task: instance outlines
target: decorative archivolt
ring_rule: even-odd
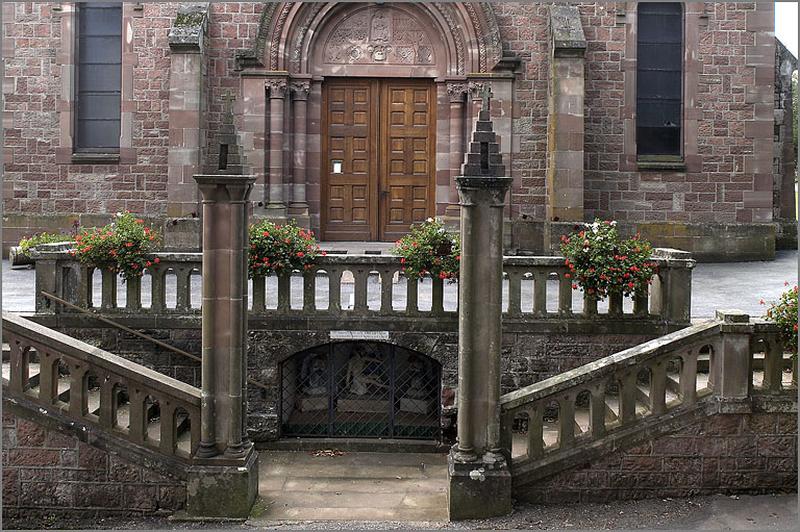
[[[257,40],[252,49],[239,56],[242,66],[262,66],[274,71],[287,71],[294,74],[309,74],[320,65],[313,65],[313,61],[337,64],[435,65],[438,75],[460,75],[490,72],[500,60],[502,53],[501,39],[490,3],[396,3],[296,2],[268,3],[264,7]],[[326,49],[323,55],[317,52],[322,48]]]

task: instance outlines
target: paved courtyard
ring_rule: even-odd
[[[762,316],[766,308],[758,303],[762,299],[768,302],[776,299],[785,288],[784,283],[796,284],[797,280],[798,256],[797,251],[780,251],[774,261],[698,264],[693,273],[692,302],[692,315],[695,320],[713,316],[716,309],[738,309],[749,313],[753,316]],[[34,308],[34,288],[35,271],[28,269],[11,269],[7,260],[2,262],[2,287],[3,311],[32,312]],[[456,285],[445,285],[445,310],[455,310]],[[430,307],[430,283],[422,283],[419,294],[420,308]],[[548,309],[557,309],[557,281],[551,281],[548,290]],[[368,288],[369,304],[372,309],[380,306],[380,290],[374,286]],[[394,290],[394,306],[401,308],[405,305],[405,286],[397,286]],[[301,279],[297,278],[293,284],[293,307],[301,304]],[[200,301],[200,278],[193,277],[191,300],[195,303]],[[348,301],[352,295],[352,285],[345,285],[342,290],[343,308],[347,307]],[[532,290],[522,291],[523,305],[531,305]],[[95,278],[95,299],[99,305],[100,279],[98,274]],[[267,292],[275,296],[274,284],[275,279],[271,277]],[[576,291],[573,298],[575,308],[580,308],[580,294]],[[175,293],[168,278],[167,295],[169,300]],[[118,297],[124,300],[124,285],[120,284]],[[146,289],[143,295],[143,304],[147,306],[149,293]],[[370,285],[378,285],[377,279],[371,279]],[[376,251],[386,246],[367,248]],[[143,282],[145,289],[149,281],[146,277]]]

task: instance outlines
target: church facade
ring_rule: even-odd
[[[132,210],[163,226],[168,248],[191,249],[199,244],[199,194],[192,176],[208,170],[207,161],[224,161],[228,147],[217,138],[225,111],[232,106],[240,145],[250,173],[256,175],[252,215],[294,221],[315,231],[323,241],[394,241],[414,223],[435,215],[457,226],[459,210],[454,177],[460,174],[468,139],[483,101],[488,100],[505,165],[514,179],[506,215],[506,248],[512,252],[545,253],[577,222],[603,218],[618,220],[625,231],[639,231],[657,245],[682,248],[708,260],[770,258],[777,247],[795,242],[795,153],[791,145],[791,74],[797,62],[775,39],[772,3],[659,3],[607,2],[566,4],[449,2],[410,3],[306,2],[146,3],[98,4],[12,2],[3,4],[4,89],[4,248],[32,232],[96,225],[117,211]]]

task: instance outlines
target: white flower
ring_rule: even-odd
[[[427,218],[426,222],[430,223],[434,222],[434,219],[430,217],[428,218]]]

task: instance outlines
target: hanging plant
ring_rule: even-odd
[[[45,244],[65,242],[69,242],[73,240],[73,236],[60,233],[53,233],[43,232],[21,239],[19,242],[19,254],[28,258],[32,249],[39,245]]]
[[[424,223],[412,225],[410,233],[397,241],[392,252],[400,257],[403,272],[408,279],[422,279],[426,276],[436,277],[454,282],[458,279],[460,262],[460,241],[457,235],[446,230],[442,222],[429,218]]]
[[[317,257],[327,255],[320,248],[313,233],[297,226],[293,221],[283,225],[278,225],[268,221],[264,221],[250,226],[249,231],[250,248],[249,253],[249,278],[265,277],[274,274],[290,273],[295,270],[303,271],[309,269]]]
[[[145,224],[144,220],[127,211],[116,215],[114,222],[99,228],[84,229],[75,237],[76,247],[71,253],[83,263],[99,268],[117,272],[125,279],[141,277],[145,268],[159,262],[158,257],[151,260],[150,255],[161,242],[160,234]]]
[[[569,236],[562,236],[561,252],[570,271],[564,276],[571,280],[573,289],[579,288],[588,294],[601,299],[615,293],[630,295],[650,284],[653,276],[657,271],[657,264],[651,260],[652,248],[650,243],[641,239],[638,234],[633,238],[625,240],[621,239],[614,221],[604,221],[596,220]]]
[[[764,317],[769,320],[773,321],[780,327],[780,336],[786,351],[791,352],[796,358],[798,349],[798,288],[796,284],[793,288],[789,289],[782,293],[778,301],[772,302],[768,308]],[[760,304],[765,305],[765,301],[761,299]],[[789,286],[789,282],[785,282],[783,286]]]

